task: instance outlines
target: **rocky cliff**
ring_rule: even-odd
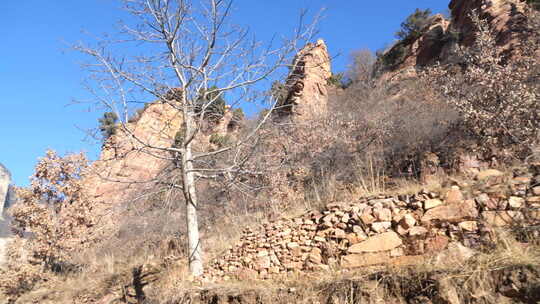
[[[331,66],[330,57],[325,43],[321,38],[315,43],[309,43],[297,54],[292,63],[291,70],[284,85],[288,91],[285,98],[279,101],[276,113],[281,117],[290,117],[297,121],[302,120],[307,120],[327,112],[328,92],[327,82],[331,75]]]
[[[4,209],[5,206],[8,205],[9,196],[9,192],[11,181],[11,175],[7,168],[0,163],[0,220],[1,220]]]
[[[479,0],[452,0],[449,6],[451,13],[451,19],[447,20],[441,14],[433,15],[419,37],[400,41],[384,52],[378,61],[377,66],[383,80],[402,79],[416,75],[416,69],[437,62],[451,62],[453,58],[452,54],[457,46],[471,46],[475,40],[475,28],[469,15],[476,11],[480,18],[486,20],[496,37],[496,42],[506,54],[512,55],[515,48],[529,33],[527,29],[528,18],[526,12],[531,8],[522,0],[493,0],[489,1]]]
[[[10,173],[5,166],[0,163],[0,267],[2,267],[5,262],[5,249],[8,243],[11,239],[10,236],[11,234],[9,228],[9,221],[4,218],[4,208],[7,208],[9,206],[10,196],[10,191],[11,177]]]
[[[523,40],[523,35],[527,35],[525,29],[528,21],[525,12],[528,8],[526,1],[520,0],[492,0],[488,1],[480,0],[452,0],[449,5],[452,15],[451,27],[457,30],[461,35],[460,43],[464,45],[469,46],[473,44],[475,39],[475,33],[473,24],[469,16],[470,13],[476,11],[480,17],[488,21],[490,28],[494,31],[498,45],[502,46],[504,50],[510,51]]]
[[[125,128],[118,127],[117,132],[108,139],[104,145],[99,159],[92,166],[91,174],[85,180],[85,188],[89,189],[91,197],[95,200],[110,203],[120,202],[129,199],[134,190],[142,190],[159,172],[164,165],[164,161],[159,157],[165,155],[150,147],[169,147],[173,144],[176,132],[180,129],[182,119],[177,110],[165,103],[152,103],[147,106],[136,121],[126,124]]]
[[[182,118],[179,112],[169,105],[157,102],[146,106],[137,120],[126,124],[124,128],[119,127],[116,133],[109,138],[104,145],[99,159],[92,165],[92,173],[86,178],[85,183],[91,197],[98,201],[107,202],[118,202],[132,199],[133,194],[141,191],[155,179],[167,163],[163,158],[167,156],[158,151],[155,147],[171,147],[182,124]],[[291,72],[286,81],[286,86],[289,90],[287,96],[278,106],[278,115],[282,117],[289,117],[298,120],[305,120],[326,112],[328,97],[327,80],[331,75],[330,59],[327,48],[323,40],[319,40],[315,43],[308,43],[295,57],[292,63]],[[212,143],[211,136],[217,134],[223,136],[236,132],[237,127],[231,128],[233,113],[227,105],[222,118],[203,131],[196,139],[195,149],[212,149]]]
[[[159,102],[149,103],[140,114],[138,119],[126,124],[125,127],[118,126],[116,134],[112,135],[104,144],[99,159],[93,163],[89,174],[85,179],[85,188],[89,190],[89,194],[96,202],[105,202],[109,206],[126,201],[132,200],[136,194],[144,193],[148,187],[152,187],[163,172],[170,156],[159,148],[167,148],[173,146],[177,134],[181,129],[183,119],[181,113],[168,104]],[[234,116],[227,105],[223,117],[202,132],[196,137],[194,147],[196,151],[211,148],[210,138],[214,133],[223,136],[235,131],[231,129],[230,124]]]

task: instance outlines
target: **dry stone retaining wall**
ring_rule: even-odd
[[[325,270],[333,266],[345,268],[351,268],[390,263],[403,264],[420,261],[450,247],[462,251],[481,246],[489,241],[490,232],[496,227],[511,225],[532,225],[540,223],[540,173],[527,173],[517,176],[507,176],[496,170],[480,171],[472,184],[461,187],[455,186],[443,193],[425,191],[412,195],[383,196],[363,198],[353,202],[340,202],[328,204],[324,211],[314,211],[292,219],[283,219],[264,224],[257,229],[246,228],[240,240],[222,256],[212,261],[205,276],[214,279],[241,278],[267,278],[273,275],[297,271]]]

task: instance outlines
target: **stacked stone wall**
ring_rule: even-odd
[[[458,250],[479,249],[490,243],[495,229],[505,226],[532,226],[540,224],[540,173],[528,172],[521,174],[505,174],[500,171],[491,169],[479,172],[473,181],[461,183],[441,192],[423,191],[410,195],[394,195],[360,198],[356,201],[331,203],[322,211],[313,211],[291,219],[282,219],[264,224],[256,229],[246,228],[239,241],[223,255],[212,261],[207,272],[207,277],[226,279],[234,277],[268,278],[272,276],[289,272],[326,270],[337,267],[344,268],[353,268],[391,263],[400,265],[427,260],[450,248]]]

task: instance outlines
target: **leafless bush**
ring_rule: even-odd
[[[374,65],[376,61],[376,57],[373,52],[368,49],[360,49],[351,53],[351,62],[345,74],[346,78],[350,80],[352,85],[352,83],[357,85],[360,83],[366,85],[371,85],[374,79],[373,75],[374,69]]]
[[[458,121],[458,116],[451,108],[438,101],[436,93],[429,88],[428,84],[420,80],[410,80],[388,85],[381,84],[369,86],[361,85],[353,85],[333,101],[334,110],[331,114],[338,120],[342,122],[348,121],[357,126],[353,134],[358,145],[363,146],[369,144],[362,152],[369,151],[377,160],[377,165],[388,169],[387,173],[392,175],[405,173],[412,174],[417,174],[419,169],[418,158],[422,152],[440,150],[442,146],[446,144],[450,131]],[[360,131],[364,131],[363,135]]]
[[[471,47],[459,49],[457,54],[460,59],[459,67],[451,67],[440,65],[428,69],[423,76],[440,89],[445,101],[457,110],[465,123],[466,131],[473,135],[482,147],[487,148],[493,147],[513,150],[515,155],[522,159],[530,153],[530,148],[537,139],[540,122],[540,82],[538,76],[540,69],[537,53],[540,43],[538,32],[539,28],[534,16],[529,17],[528,40],[518,45],[510,52],[505,52],[496,43],[496,38],[495,34],[486,21],[474,13],[471,17],[477,28],[475,44]]]

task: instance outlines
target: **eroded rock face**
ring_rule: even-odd
[[[482,19],[487,20],[491,28],[494,32],[496,36],[497,44],[501,46],[506,50],[510,50],[522,39],[521,35],[526,35],[524,31],[527,19],[524,13],[527,7],[525,1],[519,0],[492,0],[488,1],[482,0],[452,0],[449,6],[453,17],[452,26],[460,31],[463,37],[462,44],[468,46],[473,45],[475,38],[474,26],[469,16],[472,11],[477,11]]]
[[[92,166],[91,174],[85,180],[85,188],[89,189],[91,197],[97,201],[105,201],[109,203],[119,202],[125,199],[130,199],[130,194],[144,186],[142,182],[151,180],[161,171],[165,161],[159,158],[160,152],[154,149],[143,146],[142,141],[153,147],[171,147],[177,132],[181,127],[182,119],[177,110],[165,103],[153,103],[147,107],[136,122],[128,123],[126,127],[130,132],[118,128],[117,134],[111,136],[104,146],[99,159]]]
[[[482,19],[487,20],[488,24],[495,34],[497,43],[505,53],[512,53],[515,47],[530,33],[526,30],[528,20],[526,14],[528,7],[524,0],[452,0],[449,6],[452,17],[449,21],[439,14],[433,16],[430,23],[419,38],[406,40],[398,43],[384,53],[387,59],[386,63],[381,62],[377,63],[382,72],[381,80],[397,80],[416,76],[416,68],[432,64],[438,61],[445,62],[452,62],[452,55],[457,45],[466,46],[471,46],[476,39],[474,27],[470,14],[476,11]]]
[[[292,64],[292,69],[286,81],[286,86],[289,90],[287,97],[277,105],[277,114],[281,117],[290,117],[296,120],[308,120],[327,111],[328,94],[327,81],[332,75],[330,57],[325,42],[320,38],[315,44],[309,43],[297,54]]]
[[[379,69],[383,72],[380,78],[383,80],[397,80],[416,76],[416,67],[423,66],[434,63],[441,58],[443,53],[448,46],[440,41],[448,32],[451,23],[440,14],[436,14],[431,18],[431,22],[427,25],[423,35],[416,39],[405,40],[396,44],[385,52],[381,58],[385,58],[383,61],[379,60],[377,64]]]
[[[0,220],[1,220],[4,208],[7,205],[9,196],[8,195],[10,187],[11,181],[11,175],[7,168],[0,163]]]
[[[9,227],[9,222],[6,218],[5,220],[3,215],[4,211],[4,207],[8,206],[10,198],[9,192],[10,192],[11,175],[7,168],[0,163],[0,268],[4,266],[5,260],[5,250],[8,244],[11,239],[11,235]]]
[[[126,130],[119,127],[116,133],[110,137],[104,145],[99,159],[92,165],[90,174],[85,179],[85,189],[88,189],[91,198],[98,202],[104,202],[109,206],[126,201],[132,200],[137,194],[145,193],[145,189],[154,185],[153,180],[157,179],[167,170],[162,170],[170,163],[166,158],[171,157],[165,152],[156,148],[168,148],[173,146],[177,134],[182,128],[183,118],[180,112],[167,103],[156,102],[148,105],[140,115],[139,119],[126,125]],[[222,118],[210,126],[206,132],[201,132],[196,136],[193,146],[194,151],[200,151],[210,148],[209,138],[213,133],[222,136],[234,133],[238,127],[235,126],[232,131],[230,126],[233,115],[232,111],[227,107]]]

